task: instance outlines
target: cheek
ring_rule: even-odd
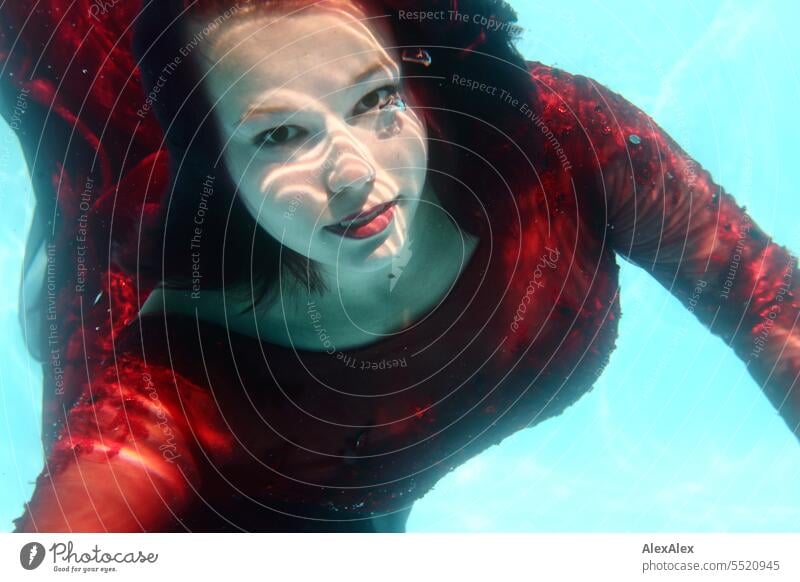
[[[321,187],[321,168],[305,163],[292,164],[272,163],[232,147],[226,153],[226,163],[232,178],[238,186],[238,196],[253,217],[263,229],[278,240],[304,233],[314,229],[314,225],[326,220],[324,205],[320,206],[320,200],[325,201],[325,194]]]
[[[238,145],[232,145],[226,150],[225,161],[232,179],[237,186],[239,196],[251,212],[261,220],[260,216],[269,207],[275,206],[279,201],[274,194],[285,180],[279,164],[271,164],[262,160],[248,148],[244,148]]]
[[[405,194],[410,195],[419,194],[423,186],[427,172],[427,151],[423,143],[417,138],[404,136],[402,140],[396,140],[394,147],[396,149],[394,166],[392,167],[397,168],[393,172],[409,191]]]
[[[245,174],[242,191],[242,195],[247,198],[251,212],[256,211],[257,220],[269,230],[281,231],[286,227],[295,232],[301,224],[303,229],[313,228],[315,224],[326,219],[325,193],[320,181],[320,172],[305,165],[292,166],[280,164],[264,170],[254,166]]]
[[[416,118],[404,116],[403,131],[387,139],[382,139],[378,136],[373,134],[370,139],[370,147],[372,155],[379,165],[397,178],[405,182],[407,187],[411,188],[416,187],[421,189],[427,170],[427,147],[424,130]]]
[[[426,131],[422,122],[415,114],[409,113],[404,116],[404,123],[402,132],[392,141],[396,142],[394,147],[402,149],[402,154],[398,156],[401,160],[398,166],[407,168],[406,172],[417,181],[424,180],[427,170],[428,156]]]

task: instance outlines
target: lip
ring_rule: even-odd
[[[370,209],[351,214],[343,218],[338,222],[351,221],[375,213],[374,217],[368,222],[360,224],[352,224],[345,227],[339,225],[339,223],[326,226],[325,229],[337,235],[355,239],[365,239],[376,235],[383,231],[391,224],[394,214],[394,208],[397,203],[397,199],[375,206]]]
[[[355,220],[362,216],[366,216],[374,212],[380,208],[394,203],[397,201],[392,199],[391,201],[384,203],[376,205],[367,210],[363,210],[353,213],[342,218],[335,224],[330,226],[334,226],[341,222]]]

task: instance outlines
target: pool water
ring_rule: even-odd
[[[517,434],[451,473],[415,506],[408,523],[408,531],[560,531],[583,532],[608,531],[800,531],[800,446],[732,351],[645,272],[620,260],[622,316],[617,349],[596,388],[560,417]],[[796,59],[800,46],[794,27],[800,16],[800,6],[790,0],[769,2],[722,1],[694,2],[550,2],[529,0],[515,2],[524,32],[519,47],[527,58],[594,78],[643,108],[728,190],[764,230],[794,253],[800,252],[800,195],[792,172],[798,152],[800,79]],[[0,281],[3,302],[0,311],[0,475],[0,530],[8,530],[29,497],[42,463],[40,442],[41,370],[27,355],[17,320],[21,261],[33,198],[22,156],[10,129],[0,127]]]

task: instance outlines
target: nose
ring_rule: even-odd
[[[371,189],[376,177],[376,171],[373,165],[352,140],[340,135],[334,138],[332,156],[329,164],[331,168],[327,176],[327,187],[332,194],[339,194],[349,190],[355,193],[362,193],[367,192]]]

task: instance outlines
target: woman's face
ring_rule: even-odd
[[[402,251],[423,190],[427,166],[427,152],[424,127],[402,90],[399,65],[395,55],[384,47],[371,23],[356,12],[314,8],[291,16],[272,15],[232,19],[210,37],[204,50],[211,63],[204,81],[225,145],[224,160],[244,203],[264,230],[289,248],[318,262],[349,270],[370,271],[386,265]]]

